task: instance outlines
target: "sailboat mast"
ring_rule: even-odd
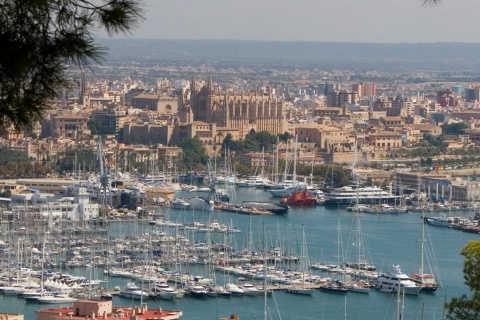
[[[275,180],[274,180],[277,184],[278,180],[278,173],[279,157],[279,138],[277,135],[277,142],[276,151],[275,168]]]
[[[266,240],[265,227],[263,223],[263,279],[264,299],[264,320],[267,320],[268,315],[267,308],[267,267],[266,246]]]
[[[422,213],[422,220],[421,218],[422,224],[422,228],[421,247],[421,265],[420,274],[422,285],[424,281],[424,252],[425,246],[424,227],[425,223],[424,222],[424,218]]]
[[[296,134],[295,138],[294,155],[294,161],[293,176],[293,180],[295,184],[297,179],[296,173],[297,159],[297,150],[298,138],[298,134]]]

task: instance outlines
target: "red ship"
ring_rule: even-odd
[[[302,189],[304,190],[296,189],[293,194],[287,197],[281,199],[280,203],[289,205],[298,206],[311,206],[315,205],[317,201],[316,198],[310,195],[307,188]]]

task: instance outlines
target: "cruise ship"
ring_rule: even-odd
[[[400,202],[401,197],[392,194],[376,186],[370,187],[365,187],[353,185],[333,189],[329,192],[325,194],[325,205],[330,206],[347,206],[355,204],[370,204],[391,203]]]

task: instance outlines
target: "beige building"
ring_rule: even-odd
[[[60,179],[50,179],[28,179],[6,180],[0,180],[0,186],[3,190],[4,188],[11,189],[14,185],[17,190],[28,188],[36,189],[44,193],[57,193],[63,190],[63,187],[73,185],[78,182],[74,180]]]
[[[52,116],[51,121],[52,136],[57,137],[70,138],[76,140],[80,140],[85,138],[91,134],[91,132],[87,126],[88,119],[86,116],[76,115],[60,115],[58,116]]]
[[[407,127],[402,130],[402,135],[406,136],[405,137],[405,142],[407,146],[411,146],[416,145],[423,139],[423,135],[420,131],[420,130],[409,127]]]
[[[353,135],[351,134],[351,130],[346,128],[341,128],[327,125],[311,124],[307,124],[303,125],[296,125],[294,129],[294,135],[298,135],[298,143],[315,143],[318,148],[326,149],[328,151],[335,149],[338,151],[350,148],[346,145],[349,145],[352,149],[355,140]]]
[[[422,134],[422,136],[426,133],[430,134],[433,136],[438,136],[442,134],[442,128],[439,126],[427,124],[416,124],[412,125],[412,128],[419,130]]]
[[[24,320],[24,315],[22,314],[14,314],[4,313],[0,313],[0,320]]]
[[[184,93],[180,96],[179,104],[180,108],[179,113],[181,123],[192,123],[196,121],[214,125],[219,128],[229,128],[238,130],[238,135],[241,140],[249,133],[253,131],[256,132],[267,131],[274,135],[284,133],[286,129],[286,124],[283,100],[270,93],[253,92],[235,93],[222,91],[219,86],[214,86],[211,79],[209,78],[206,86],[200,87],[197,83],[194,76],[191,83],[190,94],[190,99],[188,102]],[[207,140],[212,143],[215,143],[214,138],[205,131],[198,137],[203,140]],[[185,132],[185,128],[180,128],[180,133]],[[180,139],[185,138],[180,134]]]
[[[201,141],[202,141],[204,145],[211,145],[221,143],[216,135],[216,123],[208,123],[200,121],[192,121],[194,122],[179,125],[179,141],[191,138],[196,137]]]
[[[383,150],[387,150],[391,148],[398,148],[402,146],[402,137],[401,133],[393,132],[380,132],[378,133],[372,133],[368,136],[369,142],[370,140],[370,145],[377,149]]]
[[[369,113],[368,109],[364,108],[359,110],[353,111],[350,112],[350,119],[352,123],[361,122],[365,122],[369,120]]]
[[[158,113],[165,114],[173,114],[177,113],[178,109],[178,102],[176,97],[166,96],[167,95],[147,94],[141,94],[134,97],[131,101],[131,105],[135,108],[154,111]]]
[[[172,138],[175,128],[171,125],[155,125],[146,123],[142,124],[138,124],[126,122],[123,127],[123,142],[126,144],[139,144],[150,145],[157,144],[168,145],[172,144]]]
[[[313,110],[313,116],[318,116],[323,117],[327,116],[333,118],[338,117],[345,114],[346,111],[345,108],[335,107],[318,107],[314,109]]]
[[[403,127],[404,123],[402,117],[398,116],[387,116],[379,118],[380,122],[380,123],[389,128],[396,128]]]

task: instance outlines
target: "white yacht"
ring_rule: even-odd
[[[36,300],[38,303],[49,304],[62,304],[71,303],[75,301],[75,299],[66,295],[45,295],[40,297]]]
[[[376,186],[370,187],[363,187],[355,185],[351,185],[338,188],[336,188],[325,194],[325,205],[336,206],[349,206],[356,203],[361,204],[393,203],[397,200],[400,204],[401,197],[392,194]]]
[[[229,283],[225,285],[226,292],[227,291],[231,293],[231,295],[235,295],[239,296],[240,295],[244,295],[244,290],[239,287],[235,284],[231,283]]]
[[[206,211],[213,211],[214,209],[214,202],[215,201],[200,197],[192,197],[194,198],[189,198],[187,201],[192,209]]]
[[[398,292],[399,288],[401,293],[413,295],[418,295],[422,287],[416,284],[412,279],[402,272],[399,265],[393,265],[394,272],[385,274],[379,276],[376,288],[383,292]]]
[[[207,292],[206,288],[200,285],[191,285],[193,286],[188,286],[187,285],[186,290],[192,297],[199,298],[203,298],[207,296]]]
[[[258,290],[253,284],[249,283],[245,283],[239,286],[243,290],[245,295],[248,296],[254,296],[258,295]]]
[[[176,298],[177,294],[176,290],[171,287],[164,281],[159,281],[155,283],[153,288],[153,292],[156,297],[160,297],[162,299],[168,300],[172,300]]]
[[[239,180],[235,182],[235,185],[238,187],[260,187],[269,182],[269,180],[260,176],[252,176],[245,179]]]
[[[124,290],[120,291],[119,296],[120,296],[133,299],[142,299],[140,298],[146,299],[149,297],[148,293],[144,291],[139,287],[135,285],[136,284],[132,282],[128,282],[127,285]]]
[[[190,205],[186,200],[182,199],[175,199],[169,201],[169,206],[173,209],[187,210],[190,209]]]

